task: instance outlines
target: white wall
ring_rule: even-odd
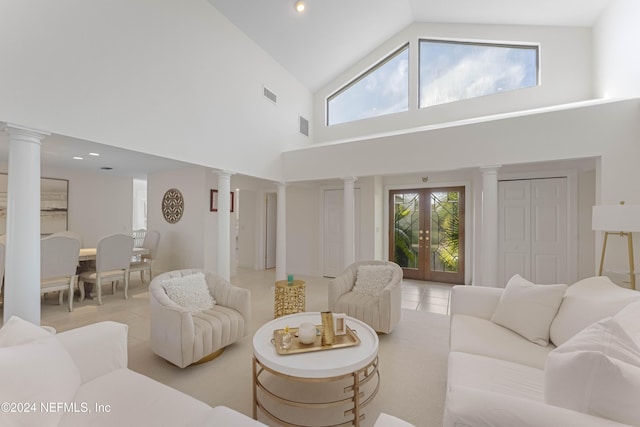
[[[65,179],[69,180],[68,221],[68,229],[82,234],[84,247],[95,247],[99,238],[104,236],[118,233],[131,234],[132,228],[132,203],[133,197],[132,178],[113,176],[106,173],[88,173],[50,168],[42,168],[41,177]]]
[[[206,175],[208,171],[204,168],[194,167],[170,172],[153,174],[149,175],[147,180],[148,196],[148,230],[159,230],[161,237],[157,257],[153,267],[156,273],[185,268],[205,268],[205,240],[215,241],[215,236],[211,236],[211,227],[205,227],[205,215],[209,209],[209,193],[206,187]],[[176,188],[182,193],[185,203],[183,216],[176,224],[170,224],[164,220],[161,209],[161,202],[165,192],[171,188]]]
[[[277,179],[281,178],[280,153],[283,149],[304,146],[310,141],[298,131],[298,114],[311,118],[311,93],[205,0],[56,0],[11,0],[0,2],[0,79],[3,83],[0,101],[0,120],[64,135],[241,173]],[[277,106],[266,100],[261,93],[263,84],[280,97]]]
[[[68,215],[68,229],[83,234],[83,247],[95,247],[99,238],[111,234],[119,233],[130,234],[132,230],[132,200],[133,194],[131,178],[114,176],[106,172],[88,173],[48,167],[42,167],[40,177],[64,179],[69,181]],[[0,163],[0,173],[7,173],[7,163]]]
[[[640,28],[638,24],[640,17],[640,3],[636,0],[614,0],[601,16],[593,32],[595,84],[597,96],[611,98],[621,97],[640,96],[640,50],[637,46],[640,36]]]
[[[523,110],[590,99],[593,97],[592,74],[591,29],[585,28],[489,25],[439,24],[416,23],[410,26],[370,53],[316,93],[314,99],[315,142],[331,141],[411,128],[437,123],[442,123],[500,113]],[[418,48],[415,42],[419,38],[441,38],[458,40],[540,44],[541,84],[536,87],[500,93],[421,109],[417,109],[417,72]],[[325,126],[325,104],[326,98],[407,41],[411,41],[410,50],[410,82],[409,111],[385,116],[332,126]]]
[[[320,230],[320,208],[319,191],[316,186],[305,186],[291,185],[286,187],[286,200],[287,210],[286,217],[287,228],[286,233],[287,257],[286,261],[287,273],[296,274],[301,274],[317,276],[321,275],[320,264],[319,240]]]

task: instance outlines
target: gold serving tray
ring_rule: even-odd
[[[282,335],[285,329],[278,329],[274,331],[274,339],[271,341],[274,343],[277,353],[284,355],[320,351],[335,349],[359,345],[361,341],[358,337],[355,331],[347,326],[345,335],[338,335],[334,336],[334,343],[330,345],[322,345],[321,341],[322,329],[322,325],[316,325],[316,338],[314,342],[310,344],[302,344],[297,336],[298,328],[289,328],[290,333],[293,335],[291,345],[287,350],[282,347]]]

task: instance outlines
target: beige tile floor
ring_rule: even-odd
[[[451,284],[404,279],[402,286],[402,309],[418,310],[447,315],[449,308],[449,298],[452,285]]]
[[[128,296],[134,300],[141,300],[134,303],[128,303],[123,298],[122,288],[118,290],[116,295],[111,295],[108,285],[103,288],[103,294],[104,304],[100,307],[95,300],[86,300],[82,302],[74,301],[74,312],[69,313],[66,308],[67,301],[66,296],[63,308],[57,305],[57,294],[53,294],[43,297],[41,307],[42,324],[54,326],[57,330],[61,331],[103,320],[112,320],[119,321],[135,326],[130,332],[130,341],[146,340],[148,335],[148,327],[144,326],[148,315],[147,304],[147,283],[141,284],[139,275],[132,275]],[[439,314],[448,314],[451,284],[404,279],[402,286],[402,309],[424,311]],[[251,288],[257,282],[272,284],[275,273],[273,270],[259,271],[239,269],[238,274],[231,279],[234,284]],[[329,282],[329,278],[313,278],[310,282]],[[140,337],[136,338],[136,332],[140,332]]]

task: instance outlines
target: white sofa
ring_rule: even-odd
[[[214,407],[127,368],[127,325],[109,321],[101,322],[53,335],[41,328],[13,316],[0,330],[0,374],[3,378],[0,390],[0,401],[5,402],[0,413],[0,425],[7,426],[149,426],[261,426],[265,425],[227,407]]]
[[[595,336],[594,328],[605,318],[621,316],[625,313],[626,319],[640,319],[640,298],[640,293],[619,287],[605,277],[593,277],[568,286],[548,327],[549,344],[545,346],[534,343],[515,332],[491,321],[505,293],[505,289],[476,286],[454,286],[451,295],[451,328],[444,426],[503,426],[508,427],[547,426],[619,426],[628,424],[612,421],[627,411],[631,412],[631,418],[640,416],[640,404],[627,405],[615,390],[595,390],[602,395],[611,392],[611,398],[604,398],[602,403],[610,406],[604,412],[615,416],[601,417],[598,410],[590,409],[581,411],[572,409],[570,405],[557,404],[558,398],[577,398],[585,393],[595,394],[588,390],[584,383],[571,389],[580,379],[565,380],[562,375],[569,375],[575,363],[564,365],[570,369],[555,370],[558,358],[567,347],[579,348],[584,336]],[[640,328],[634,326],[629,336],[635,335],[636,342],[624,350],[637,359],[629,368],[640,370],[637,362]],[[614,349],[607,351],[608,344],[596,351],[574,351],[571,355],[603,353],[616,355]],[[550,395],[550,387],[560,385],[561,397]],[[586,369],[583,378],[591,377],[593,369]],[[626,322],[640,325],[640,321]],[[550,403],[550,396],[557,400]],[[533,302],[527,309],[535,307]]]

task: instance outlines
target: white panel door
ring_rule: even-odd
[[[344,258],[344,190],[338,189],[336,190],[324,190],[323,232],[324,251],[323,276],[328,277],[336,277],[345,270]],[[359,218],[360,214],[360,192],[358,188],[355,189],[355,207],[354,211],[355,219],[355,260],[359,259],[360,234],[359,227],[360,222]]]
[[[568,246],[567,234],[568,230],[567,221],[568,206],[567,199],[567,186],[565,178],[553,178],[549,179],[539,179],[531,181],[532,213],[532,259],[531,280],[537,283],[567,283],[568,277],[567,265],[568,258],[567,254]]]
[[[275,268],[276,264],[277,219],[277,193],[266,193],[266,218],[265,261],[265,269]]]
[[[513,274],[518,274],[535,283],[567,283],[569,274],[568,265],[568,229],[567,218],[569,203],[567,197],[567,178],[549,178],[541,179],[506,181],[499,182],[499,230],[498,285],[503,287]]]
[[[530,277],[531,267],[531,221],[530,216],[531,206],[530,183],[529,179],[519,181],[499,181],[499,216],[498,220],[499,228],[498,283],[502,288],[513,274],[519,274],[524,277]]]

